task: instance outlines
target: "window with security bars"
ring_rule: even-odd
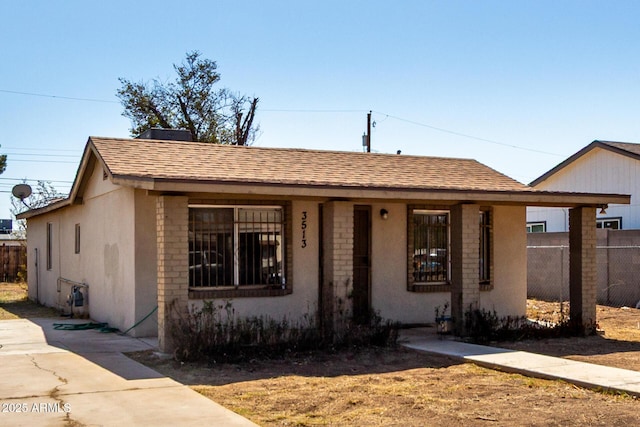
[[[283,228],[283,209],[279,207],[242,207],[230,206],[198,207],[190,206],[189,213],[189,286],[198,288],[256,285],[284,285],[283,264],[284,255]]]
[[[450,263],[449,213],[445,211],[432,211],[415,209],[412,216],[413,224],[413,277],[415,282],[430,283],[445,283],[449,281]]]

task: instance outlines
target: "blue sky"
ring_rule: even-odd
[[[640,142],[640,2],[634,1],[344,1],[180,1],[112,0],[107,2],[67,1],[0,0],[0,139],[0,152],[8,154],[8,168],[0,178],[0,218],[9,218],[10,188],[21,180],[49,179],[57,189],[67,192],[74,178],[82,150],[89,135],[129,137],[129,124],[115,95],[121,76],[130,80],[173,79],[172,64],[181,62],[187,51],[199,50],[202,56],[216,61],[222,77],[220,85],[260,99],[257,118],[262,132],[254,145],[359,151],[368,111],[373,110],[372,148],[375,152],[474,158],[526,184],[595,139]]]

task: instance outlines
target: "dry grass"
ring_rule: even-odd
[[[627,307],[619,308],[598,305],[596,311],[598,330],[598,335],[581,338],[561,338],[499,343],[502,347],[561,357],[565,357],[569,359],[640,371],[640,310]],[[560,317],[560,304],[535,300],[528,300],[528,316],[556,322]],[[568,304],[564,304],[563,309],[566,315],[569,309]]]
[[[304,426],[327,425],[354,426],[421,426],[428,425],[503,426],[523,425],[534,426],[578,426],[593,425],[624,426],[637,424],[640,403],[634,397],[595,392],[557,381],[548,381],[494,371],[441,356],[423,354],[400,348],[305,354],[276,360],[257,360],[240,364],[179,363],[158,358],[151,351],[130,355],[135,359],[193,388],[204,395],[263,426]],[[632,369],[640,370],[640,310],[598,306],[598,323],[603,332],[595,337],[522,342],[509,344],[515,348]],[[26,285],[1,283],[0,288],[0,319],[28,317],[58,316],[54,310],[39,306],[26,299]],[[549,303],[530,301],[530,316],[551,319],[558,314],[559,307]]]
[[[171,360],[161,360],[149,353],[137,353],[134,358],[193,388],[202,394],[263,426],[304,426],[327,425],[354,426],[419,426],[430,425],[501,426],[524,425],[535,426],[636,425],[640,404],[634,397],[586,390],[563,382],[536,379],[494,371],[441,356],[423,354],[398,348],[394,349],[367,349],[329,354],[310,354],[270,361],[258,360],[241,364],[181,364]],[[511,343],[514,347],[594,362],[640,369],[640,331],[636,328],[640,319],[640,310],[611,308],[598,306],[598,322],[605,332],[593,337]],[[532,301],[539,318],[553,319],[559,307]]]
[[[29,300],[27,296],[27,287],[26,283],[8,283],[4,282],[0,284],[0,320],[5,320],[22,318],[45,317],[57,317],[60,315],[53,309],[39,305]]]

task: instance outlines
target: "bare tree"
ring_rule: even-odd
[[[187,53],[185,61],[179,65],[173,64],[177,76],[174,82],[162,82],[156,79],[146,82],[135,83],[123,78],[118,79],[123,86],[116,92],[124,108],[123,115],[132,121],[131,134],[136,136],[153,127],[159,127],[167,129],[189,129],[195,141],[237,145],[249,145],[255,138],[258,127],[253,125],[258,102],[258,98],[252,98],[233,93],[227,89],[214,87],[220,80],[216,62],[208,59],[200,58],[200,53],[196,51]]]

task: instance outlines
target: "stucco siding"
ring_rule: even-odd
[[[391,204],[372,204],[372,308],[384,318],[405,323],[433,323],[435,316],[434,311],[436,306],[441,306],[450,301],[450,293],[419,293],[407,291],[407,205],[403,203]],[[383,208],[388,210],[388,220],[383,220],[378,213]]]
[[[152,314],[144,321],[141,320],[155,309],[158,301],[157,294],[157,263],[155,198],[146,194],[144,190],[135,190],[135,306],[134,310],[135,322],[142,322],[130,332],[135,336],[155,336],[157,332],[157,311]]]
[[[490,311],[495,310],[500,317],[509,315],[514,316],[523,316],[526,312],[527,270],[526,231],[523,226],[525,218],[525,207],[493,206],[493,272],[492,276],[493,290],[480,292],[480,307]]]
[[[68,288],[62,287],[61,292],[57,291],[58,277],[88,284],[88,302],[89,314],[93,320],[104,322],[123,330],[135,323],[135,263],[134,220],[135,216],[134,189],[114,186],[102,180],[102,169],[96,168],[91,175],[82,205],[73,205],[29,219],[27,237],[29,260],[29,296],[48,306],[56,307],[65,301]],[[50,271],[46,267],[46,223],[52,223],[52,265]],[[80,252],[75,254],[75,232],[76,224],[80,225]],[[38,273],[35,274],[35,252],[37,248],[38,254]]]

